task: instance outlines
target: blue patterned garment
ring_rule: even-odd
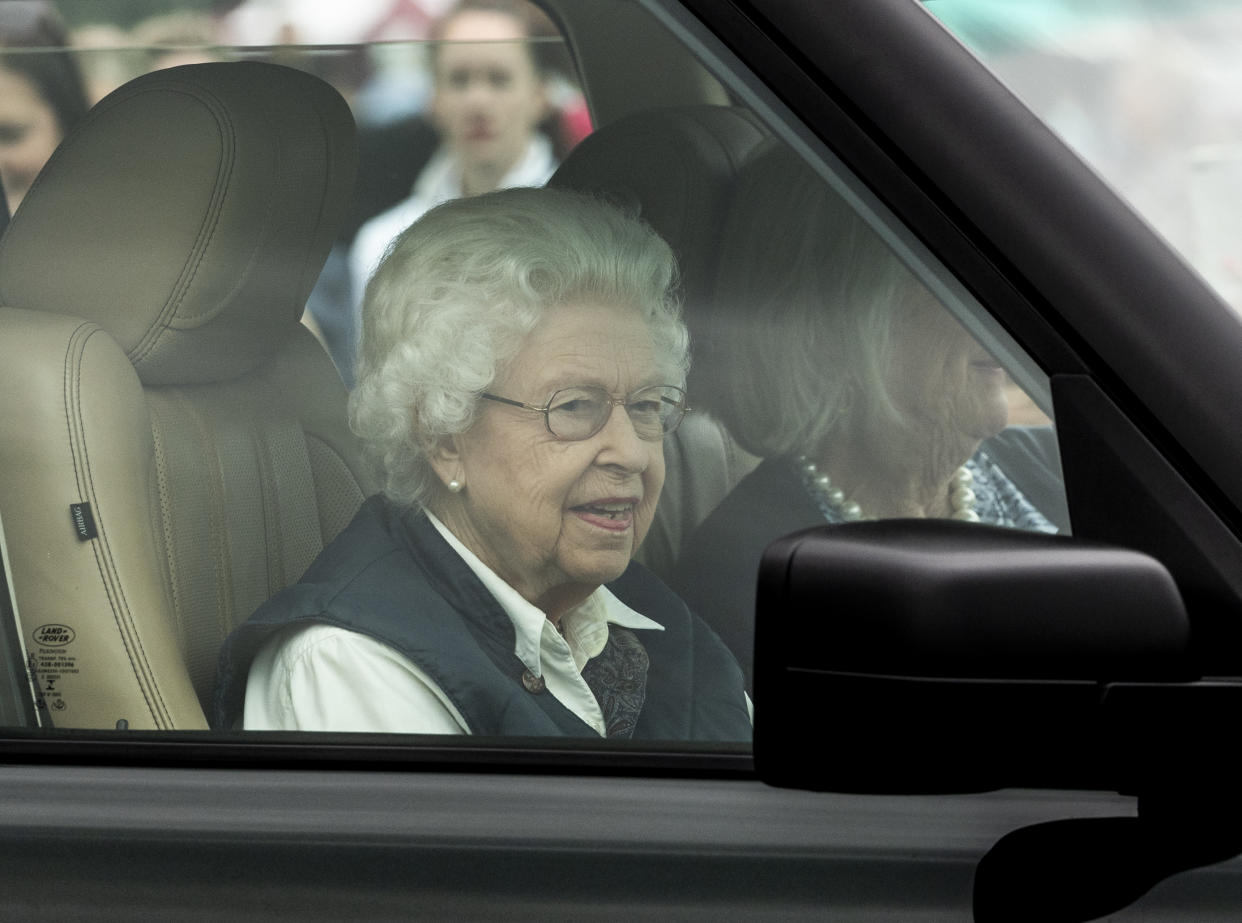
[[[1014,484],[982,449],[964,464],[974,478],[971,488],[976,496],[974,509],[981,522],[1032,531],[1054,533],[1059,530],[1028,501]],[[829,523],[840,523],[846,520],[812,487],[809,474],[799,469],[799,475],[809,495]]]
[[[632,739],[645,699],[649,656],[634,632],[615,624],[610,624],[608,641],[600,654],[588,661],[581,673],[599,704],[605,723],[606,737]]]

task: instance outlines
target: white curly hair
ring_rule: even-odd
[[[689,364],[688,337],[676,295],[677,265],[671,249],[647,224],[602,201],[577,193],[551,188],[514,188],[451,201],[428,212],[395,240],[367,286],[363,306],[357,384],[349,403],[351,425],[384,476],[384,494],[399,505],[424,505],[439,485],[428,456],[442,438],[465,432],[472,425],[479,395],[492,385],[548,308],[581,301],[640,311],[652,335],[660,368],[669,383],[683,386]]]

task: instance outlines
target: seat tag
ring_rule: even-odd
[[[80,541],[88,541],[97,537],[97,531],[90,504],[84,502],[71,504],[69,508],[74,527]]]

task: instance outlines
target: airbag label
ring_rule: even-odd
[[[98,535],[90,503],[71,503],[69,509],[74,528],[80,541],[87,541],[93,539]]]

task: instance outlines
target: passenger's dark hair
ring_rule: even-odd
[[[62,134],[68,133],[86,113],[89,107],[80,68],[70,49],[67,30],[52,4],[38,0],[10,0],[0,4],[0,68],[25,77],[54,112]]]

